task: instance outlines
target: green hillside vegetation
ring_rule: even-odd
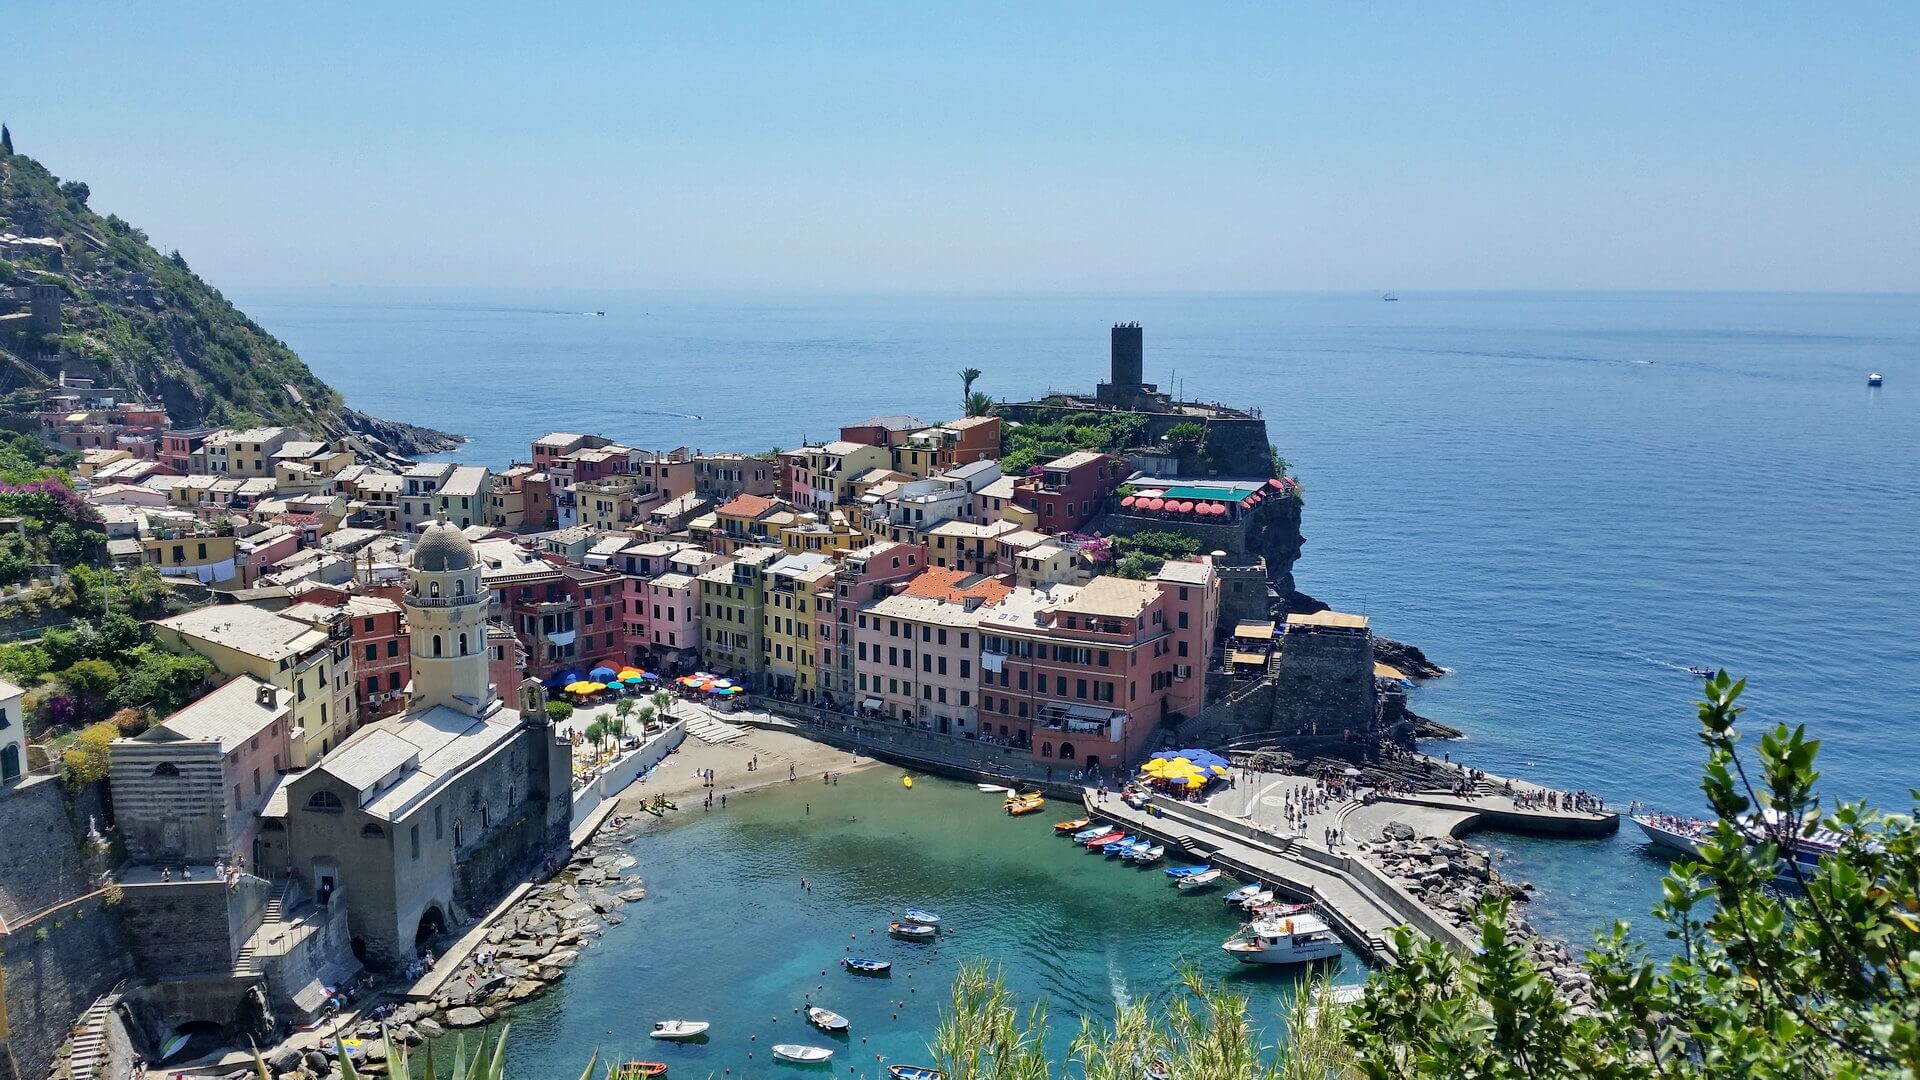
[[[1078,450],[1115,452],[1140,444],[1145,438],[1148,423],[1142,415],[1119,412],[1073,414],[1061,420],[1041,423],[1008,424],[1003,427],[1002,468],[1006,476],[1023,476],[1029,469]]]

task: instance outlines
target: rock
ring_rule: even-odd
[[[1390,822],[1382,828],[1381,833],[1383,837],[1389,840],[1410,841],[1414,839],[1416,834],[1412,827],[1400,821],[1396,820]]]
[[[324,1054],[318,1050],[309,1050],[304,1057],[306,1067],[317,1075],[324,1075],[330,1068],[330,1059]]]
[[[393,1038],[399,1043],[410,1047],[420,1045],[424,1040],[415,1027],[410,1024],[406,1024],[393,1031]]]
[[[577,950],[567,949],[560,949],[548,954],[543,961],[544,966],[554,967],[563,969],[577,961],[579,954]]]
[[[456,1028],[476,1027],[486,1024],[486,1016],[480,1009],[464,1006],[448,1010],[445,1019],[447,1024]]]
[[[541,994],[547,989],[546,984],[532,980],[523,979],[513,984],[507,995],[509,999],[516,1002],[523,1001]]]
[[[621,901],[630,903],[645,899],[648,894],[644,888],[631,888],[622,891],[616,894]]]
[[[445,1029],[440,1023],[430,1017],[423,1017],[414,1022],[413,1026],[422,1038],[431,1040],[445,1035]]]
[[[618,901],[611,895],[598,889],[589,890],[588,901],[597,912],[604,913],[609,911],[618,905]]]
[[[578,903],[560,913],[563,918],[569,921],[579,922],[592,918],[595,913],[592,905],[585,903]]]
[[[266,1059],[270,1067],[280,1073],[290,1072],[296,1070],[303,1064],[304,1056],[299,1049],[291,1047],[282,1047]]]

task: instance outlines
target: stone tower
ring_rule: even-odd
[[[410,586],[403,600],[409,626],[413,676],[410,709],[422,710],[441,705],[475,717],[484,715],[493,705],[494,693],[489,681],[486,632],[488,596],[482,585],[480,568],[471,544],[460,530],[441,520],[426,526],[412,552],[409,567]]]

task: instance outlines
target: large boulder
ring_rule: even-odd
[[[463,1006],[450,1009],[446,1012],[445,1020],[448,1025],[457,1028],[475,1027],[484,1025],[487,1021],[486,1015],[476,1008]]]
[[[1382,828],[1381,835],[1388,840],[1405,841],[1412,841],[1416,835],[1415,831],[1409,824],[1396,820],[1390,822]]]
[[[445,1028],[437,1021],[429,1017],[423,1017],[414,1022],[413,1027],[424,1039],[437,1039],[445,1034]]]

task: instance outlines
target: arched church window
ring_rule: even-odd
[[[429,598],[440,598],[440,585],[436,580],[429,583]]]
[[[433,656],[438,657],[443,655],[443,641],[441,636],[437,634],[432,637],[432,652]]]
[[[459,635],[459,655],[464,656],[468,655],[469,647],[468,635],[464,632]]]

